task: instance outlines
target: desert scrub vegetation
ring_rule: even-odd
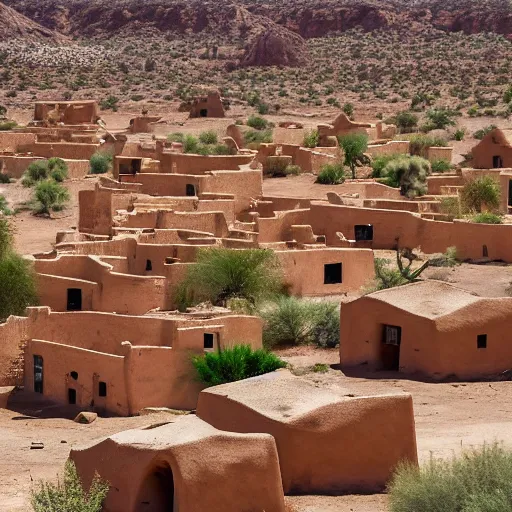
[[[426,113],[427,123],[422,127],[422,131],[426,132],[431,131],[437,129],[444,129],[450,126],[454,126],[455,122],[454,117],[460,114],[453,110],[445,108],[431,108]]]
[[[252,249],[240,250],[221,248],[205,248],[199,250],[195,264],[190,265],[184,279],[177,290],[177,303],[182,310],[191,305],[206,301],[219,306],[226,306],[231,299],[241,299],[247,302],[248,306],[253,307],[260,301],[282,290],[282,274],[276,255],[272,250],[262,249]]]
[[[244,141],[249,149],[258,149],[261,143],[272,143],[273,139],[273,133],[271,129],[262,131],[256,130],[248,130],[244,132]]]
[[[356,179],[356,167],[368,146],[368,137],[366,134],[356,133],[350,133],[346,135],[338,137],[339,146],[343,149],[344,155],[344,164],[351,169],[352,179]]]
[[[410,141],[410,154],[426,158],[428,148],[433,147],[447,147],[447,142],[444,137],[422,134],[414,134],[412,135],[405,136],[405,139]]]
[[[413,131],[417,128],[419,119],[417,115],[409,111],[402,111],[389,118],[385,120],[386,124],[395,124],[397,127],[399,133],[409,133]]]
[[[285,177],[291,175],[296,175],[300,174],[301,170],[300,166],[288,164],[289,160],[288,158],[277,156],[272,156],[267,158],[264,167],[264,175],[270,177]]]
[[[453,169],[453,167],[450,162],[444,159],[436,159],[431,161],[431,169],[433,173],[442,173],[447,172]]]
[[[503,224],[503,217],[498,214],[490,212],[483,212],[475,215],[472,219],[473,223],[488,224]]]
[[[259,310],[260,315],[264,321],[263,339],[264,345],[268,348],[273,348],[279,346],[284,346],[306,344],[315,344],[323,348],[332,348],[339,344],[340,330],[340,321],[338,304],[333,302],[317,302],[285,296],[280,296],[274,300],[263,304]]]
[[[254,115],[251,115],[248,119],[246,124],[251,128],[258,130],[265,130],[269,128],[270,127],[270,123],[262,117]]]
[[[400,194],[410,198],[424,195],[427,191],[427,178],[431,172],[431,166],[429,161],[423,158],[418,156],[401,155],[388,161],[379,173],[380,177],[379,181],[389,186],[396,188],[400,188]]]
[[[12,215],[14,213],[9,207],[8,202],[4,195],[0,195],[0,217],[3,213],[3,215],[8,216]]]
[[[485,127],[481,129],[480,129],[473,133],[473,138],[477,139],[478,140],[482,140],[486,135],[492,131],[497,128],[497,126],[493,124],[490,125]]]
[[[60,211],[65,208],[70,199],[69,191],[59,183],[53,180],[50,179],[38,182],[34,189],[33,199],[34,205],[34,213],[41,215],[46,215],[51,216],[51,212]]]
[[[19,255],[14,250],[12,227],[7,219],[0,214],[0,323],[4,321],[11,315],[16,315],[21,316],[25,314],[25,310],[29,306],[37,305],[38,301],[35,272],[30,262]]]
[[[490,176],[484,176],[468,181],[459,192],[462,211],[464,213],[481,213],[484,207],[488,211],[493,212],[497,212],[500,206],[501,190],[500,184]]]
[[[403,464],[399,466],[389,485],[390,512],[507,512],[512,510],[512,454],[496,443],[468,451],[456,458],[446,461],[431,458],[429,462],[420,468],[409,464]]]
[[[104,174],[108,172],[111,168],[113,158],[111,154],[106,152],[96,152],[91,156],[90,161],[90,174]]]
[[[54,157],[47,160],[36,160],[29,165],[22,177],[22,185],[26,187],[31,187],[42,180],[53,179],[54,181],[61,182],[65,180],[68,176],[68,167],[65,161],[59,158]]]
[[[253,350],[249,345],[237,344],[232,347],[221,349],[215,352],[206,353],[203,355],[193,357],[192,361],[198,376],[200,382],[207,386],[213,386],[238,381],[252,377],[265,374],[286,366],[286,363],[275,355],[263,349]]]
[[[319,140],[319,135],[318,130],[314,129],[305,133],[303,142],[303,146],[307,148],[315,148],[318,146]]]
[[[177,142],[182,142],[183,146],[183,152],[187,154],[196,154],[205,156],[212,155],[230,155],[235,154],[236,150],[230,148],[224,144],[218,143],[218,138],[216,133],[212,131],[206,131],[201,133],[198,138],[192,135],[186,135],[180,140],[174,140]],[[170,135],[178,136],[183,134],[172,134]]]
[[[345,173],[343,165],[339,163],[333,164],[326,164],[321,167],[318,175],[316,179],[316,183],[324,184],[329,185],[335,185],[343,183],[345,180]]]
[[[39,487],[31,492],[31,502],[34,512],[101,512],[103,503],[106,498],[109,491],[109,484],[101,479],[96,473],[88,491],[85,491],[73,461],[68,460],[65,465],[63,480],[59,480],[56,484],[44,482],[40,482]]]
[[[13,129],[17,127],[17,123],[15,121],[9,120],[3,120],[5,121],[0,120],[0,131],[8,131]]]

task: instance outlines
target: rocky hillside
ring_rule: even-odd
[[[51,30],[40,25],[31,20],[10,7],[0,3],[0,41],[7,41],[13,39],[21,39],[29,42],[36,41],[40,42],[43,40],[57,42],[64,40],[62,35],[57,34]]]
[[[491,32],[504,35],[512,39],[512,3],[508,0],[272,0],[241,0],[237,3],[232,0],[205,1],[163,0],[109,0],[4,0],[7,4],[43,26],[71,36],[98,36],[148,28],[178,34],[207,31],[218,35],[245,38],[249,32],[274,22],[306,38],[314,38],[358,28],[368,31],[383,29],[398,29],[405,28],[413,32],[423,30],[428,26],[449,32],[461,31],[468,34]]]

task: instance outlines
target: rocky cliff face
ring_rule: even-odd
[[[109,0],[5,0],[5,3],[31,19],[49,29],[73,36],[98,36],[142,29],[154,29],[176,34],[208,32],[222,36],[246,38],[275,23],[300,35],[304,38],[318,38],[334,32],[342,32],[355,28],[361,28],[366,31],[394,28],[406,28],[414,31],[431,27],[447,31],[462,31],[466,33],[493,32],[512,38],[512,4],[507,0],[281,0],[242,0],[238,3],[232,0],[219,0],[215,2],[174,0]]]

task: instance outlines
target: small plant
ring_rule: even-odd
[[[183,144],[183,152],[188,154],[189,153],[198,153],[198,149],[200,144],[198,139],[192,135],[187,135],[184,137]]]
[[[456,114],[455,112],[449,109],[443,108],[435,108],[428,110],[426,115],[428,120],[427,127],[425,131],[429,131],[435,129],[445,129],[446,127],[455,125],[453,118]]]
[[[296,176],[300,175],[302,172],[301,166],[292,164],[286,167],[285,172],[285,173],[288,177],[289,175]]]
[[[273,139],[272,132],[271,130],[257,131],[259,130],[249,130],[244,133],[244,140],[246,145],[251,149],[257,149],[261,143],[271,143]]]
[[[16,121],[8,120],[6,121],[0,121],[0,131],[8,131],[14,129],[17,125]]]
[[[174,142],[183,143],[185,138],[185,136],[183,133],[179,132],[174,132],[176,133],[172,133],[168,134],[167,139],[168,142]]]
[[[29,164],[23,176],[22,181],[22,185],[26,187],[31,187],[37,182],[45,180],[49,177],[49,165],[47,160],[37,160]]]
[[[345,180],[345,172],[343,166],[338,163],[336,164],[326,164],[322,166],[316,180],[317,183],[331,185],[335,185],[343,183]]]
[[[7,200],[4,196],[0,194],[0,214],[6,215],[8,216],[13,214],[14,212],[9,208]]]
[[[207,131],[203,132],[199,135],[199,140],[202,144],[209,145],[213,145],[218,143],[218,137],[216,132],[212,130]]]
[[[213,386],[245,379],[272,372],[280,368],[284,368],[286,363],[273,354],[261,349],[259,350],[253,350],[249,345],[236,345],[231,348],[227,348],[214,352],[194,357],[192,361],[197,373],[199,379],[205,386]]]
[[[268,127],[269,123],[263,118],[259,116],[252,115],[248,118],[247,122],[247,126],[257,130],[266,130]]]
[[[274,301],[264,304],[260,309],[259,313],[264,321],[263,341],[266,347],[307,344],[315,344],[324,348],[332,348],[339,344],[339,335],[340,329],[338,304],[331,302],[314,302],[292,297],[281,296]]]
[[[445,461],[432,459],[424,466],[419,468],[415,465],[402,463],[398,468],[389,486],[390,512],[507,512],[512,510],[512,454],[496,443],[490,446],[486,445],[481,448],[466,452],[460,457]]]
[[[83,487],[75,465],[71,460],[67,460],[65,467],[63,482],[59,480],[57,484],[41,482],[38,490],[32,491],[31,502],[34,512],[62,512],[66,511],[81,512],[101,512],[103,503],[106,498],[109,491],[109,485],[96,474],[87,493]]]
[[[427,160],[417,156],[411,156],[403,155],[388,162],[382,172],[382,174],[385,178],[382,181],[389,186],[394,187],[399,187],[401,194],[410,198],[423,195],[427,192],[427,178],[431,171],[430,163]]]
[[[101,152],[97,152],[91,156],[90,161],[90,174],[103,174],[107,173],[110,169],[112,161],[112,155],[108,153]]]
[[[264,168],[264,172],[266,176],[275,177],[284,177],[288,175],[289,162],[288,158],[276,156],[272,156],[267,158]]]
[[[352,175],[352,179],[356,179],[356,166],[366,150],[368,145],[368,137],[366,134],[356,133],[350,133],[346,135],[338,137],[339,145],[343,150],[345,157],[345,165],[350,168]]]
[[[399,133],[408,133],[412,131],[417,127],[418,123],[418,116],[411,112],[407,111],[403,111],[398,113],[394,116],[386,120],[386,124],[394,124],[397,126]]]
[[[304,147],[309,148],[315,148],[318,146],[319,140],[319,135],[318,130],[312,130],[304,134],[304,139],[303,143]]]
[[[119,98],[115,97],[117,96],[110,95],[107,97],[100,101],[100,106],[101,110],[112,110],[113,112],[117,112],[118,108]]]
[[[481,213],[484,206],[491,212],[497,212],[500,205],[501,189],[499,183],[489,176],[484,176],[470,181],[464,185],[460,192],[460,197],[464,212]]]
[[[464,138],[466,133],[466,129],[464,128],[458,128],[454,133],[454,140],[458,141],[462,141]]]
[[[37,184],[34,191],[34,198],[37,203],[36,213],[50,215],[51,211],[60,211],[70,199],[69,193],[67,189],[58,183],[52,180],[44,180]]]
[[[321,363],[317,363],[311,367],[311,371],[315,373],[327,373],[329,370],[329,366],[326,364]]]
[[[384,170],[387,164],[392,161],[403,156],[399,154],[385,154],[374,157],[372,161],[372,178],[380,178],[384,177]]]
[[[478,130],[473,134],[473,137],[478,140],[482,140],[486,135],[492,131],[497,128],[497,126],[493,124]]]
[[[451,170],[453,168],[452,167],[451,163],[444,159],[436,159],[431,162],[431,168],[432,172],[437,173],[443,173]]]
[[[199,250],[195,264],[189,266],[186,276],[178,288],[177,300],[181,310],[192,304],[208,301],[215,305],[226,306],[228,300],[237,298],[246,300],[253,305],[279,291],[282,285],[281,270],[276,257],[273,251],[264,249],[254,249],[240,250],[220,248],[206,248]]]
[[[455,246],[451,246],[446,249],[445,253],[441,254],[442,255],[432,257],[429,259],[431,267],[454,267],[457,263],[457,250]]]
[[[429,147],[446,147],[447,143],[445,139],[441,137],[422,134],[415,134],[411,136],[407,136],[410,142],[410,154],[412,155],[421,156],[425,158],[427,155],[427,151]]]
[[[353,118],[354,112],[354,105],[351,103],[345,103],[342,108],[342,110],[349,118]]]
[[[472,218],[473,223],[488,224],[502,224],[503,220],[502,216],[495,213],[487,212],[479,213]]]
[[[50,177],[54,180],[58,182],[63,182],[68,176],[68,167],[67,163],[63,160],[57,157],[53,157],[48,160],[48,168]]]

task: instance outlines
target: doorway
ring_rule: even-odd
[[[196,189],[194,185],[192,184],[186,184],[186,196],[196,196]]]
[[[400,361],[400,356],[401,334],[402,330],[400,326],[387,325],[383,325],[383,331],[381,347],[381,369],[385,371],[399,371]]]
[[[200,117],[208,117],[208,110],[206,109],[201,109],[199,113],[200,115]]]
[[[508,206],[512,206],[512,180],[509,180],[508,191]]]
[[[174,496],[175,495],[173,474],[170,466],[166,463],[161,463],[150,473],[142,483],[137,502],[136,512],[170,512],[177,511],[177,503],[175,503]]]
[[[71,388],[68,388],[68,403],[71,405],[75,405],[76,403],[76,390]]]
[[[496,155],[494,156],[493,157],[493,168],[503,168],[503,160],[501,156],[497,155]]]
[[[365,224],[367,225],[356,225],[354,226],[355,236],[355,241],[373,241],[373,225],[369,224]]]
[[[67,291],[67,311],[82,311],[82,290],[75,288],[69,288]]]
[[[38,355],[33,355],[34,375],[34,392],[38,393],[43,394],[43,381],[44,377],[43,358]]]

